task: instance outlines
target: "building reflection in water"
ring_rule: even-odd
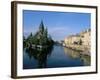
[[[78,59],[79,57],[82,62],[83,60],[84,66],[90,66],[91,64],[91,57],[89,55],[83,54],[85,52],[81,52],[74,50],[64,47],[64,51],[66,55],[73,59]]]
[[[33,59],[37,60],[38,64],[37,63],[38,66],[36,67],[41,68],[46,68],[47,64],[47,57],[52,53],[53,47],[52,45],[51,47],[42,49],[38,50],[40,49],[26,49],[26,51],[30,59],[35,58]]]

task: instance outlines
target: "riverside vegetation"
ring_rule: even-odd
[[[46,29],[44,26],[43,21],[41,21],[41,23],[39,27],[39,29],[33,36],[32,31],[30,34],[26,39],[24,35],[24,37],[23,40],[24,38],[23,43],[25,48],[36,49],[36,48],[39,49],[37,48],[41,49],[46,48],[53,46],[54,40],[53,42],[52,38],[48,33],[47,27]]]

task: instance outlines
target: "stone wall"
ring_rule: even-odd
[[[85,51],[85,50],[90,52],[91,42],[91,31],[92,30],[88,29],[84,31],[79,33],[80,34],[73,35],[69,35],[69,36],[65,38],[64,43],[65,46],[76,50]]]

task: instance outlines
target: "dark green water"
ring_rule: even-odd
[[[64,47],[60,45],[54,45],[54,46],[49,49],[50,50],[46,49],[42,51],[32,50],[28,50],[24,49],[23,58],[23,69],[29,69],[44,68],[49,68],[64,67],[70,67],[85,66],[90,66],[90,56],[80,54],[82,53],[80,52],[78,52]]]

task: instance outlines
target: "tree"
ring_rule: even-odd
[[[26,40],[24,35],[23,38],[23,47],[26,47]]]
[[[48,35],[48,31],[47,28],[44,27],[43,21],[41,21],[39,28],[39,30],[34,34],[36,35],[31,34],[33,33],[31,32],[27,39],[28,44],[30,45],[34,44],[35,45],[43,45],[41,46],[45,45],[49,45],[53,43],[53,41],[51,37],[51,36]]]
[[[82,40],[80,38],[79,45],[82,45]]]
[[[33,37],[32,32],[31,32],[27,39],[28,44],[32,44],[32,39]]]

